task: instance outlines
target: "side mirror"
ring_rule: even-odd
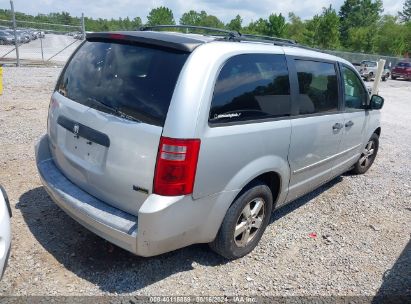
[[[370,106],[369,108],[373,110],[378,110],[382,108],[384,103],[384,98],[378,95],[372,95],[370,101]]]

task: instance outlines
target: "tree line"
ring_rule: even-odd
[[[395,15],[383,14],[383,5],[382,0],[345,0],[339,11],[335,10],[331,5],[309,19],[303,20],[291,11],[286,18],[282,14],[272,13],[266,18],[262,17],[245,25],[242,18],[239,14],[227,23],[222,22],[219,18],[204,11],[199,12],[192,10],[184,13],[179,20],[175,20],[172,10],[166,7],[158,7],[151,10],[148,15],[146,25],[153,25],[172,24],[204,26],[232,30],[247,34],[254,34],[291,39],[309,46],[323,49],[370,53],[377,53],[383,55],[406,56],[411,52],[411,0],[405,0],[402,11]],[[105,19],[100,18],[96,19],[85,17],[85,26],[87,31],[134,30],[143,25],[140,17],[133,18]],[[20,13],[16,13],[16,19],[20,21],[26,21],[61,24],[79,26],[81,21],[79,17],[74,17],[65,11],[60,13],[40,14],[36,16]],[[0,10],[0,19],[11,20],[10,10]]]

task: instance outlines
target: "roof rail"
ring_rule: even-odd
[[[241,34],[240,39],[243,40],[248,41],[248,40],[252,41],[265,42],[272,42],[276,43],[277,42],[283,44],[298,45],[297,42],[291,39],[279,38],[280,37],[270,36],[261,35],[247,34]]]
[[[320,49],[308,46],[301,44],[296,41],[291,39],[281,38],[273,36],[256,35],[250,34],[240,34],[239,40],[242,41],[247,41],[262,42],[266,43],[270,42],[274,44],[274,45],[283,46],[287,46],[296,47],[308,50],[319,52],[326,53],[325,51]]]
[[[138,30],[142,31],[146,31],[160,29],[170,29],[174,28],[179,29],[185,29],[188,34],[188,29],[203,30],[211,32],[219,32],[225,34],[226,34],[226,38],[229,40],[233,40],[238,39],[241,35],[239,32],[235,31],[228,30],[216,28],[202,26],[184,25],[155,25],[151,26],[141,26]]]
[[[214,35],[220,37],[219,40],[242,41],[269,43],[280,46],[288,46],[297,47],[309,50],[325,53],[326,51],[315,48],[300,44],[296,41],[291,39],[281,38],[273,36],[260,35],[248,34],[243,34],[237,31],[228,30],[219,28],[215,28],[202,26],[186,25],[155,25],[151,26],[142,26],[137,30],[142,31],[156,30],[163,29],[170,29],[174,28],[179,29],[186,29],[187,34],[189,29],[202,30],[213,32],[218,32],[226,35]]]

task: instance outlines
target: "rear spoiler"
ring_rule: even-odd
[[[98,41],[109,40],[131,42],[147,45],[184,52],[192,52],[195,48],[204,43],[203,41],[181,36],[166,34],[168,33],[154,32],[146,32],[138,31],[134,32],[130,31],[131,32],[108,32],[86,33],[86,41]]]

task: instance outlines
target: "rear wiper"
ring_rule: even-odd
[[[98,107],[105,109],[109,114],[113,114],[122,118],[138,122],[142,122],[141,121],[125,113],[120,110],[101,101],[99,101],[93,98],[87,98],[87,101],[92,103],[96,105]]]
[[[114,114],[118,114],[117,111],[117,109],[101,101],[95,100],[97,99],[92,98],[88,97],[90,98],[87,98],[87,102],[90,103],[91,103],[100,108],[102,108],[104,109],[110,113]]]

